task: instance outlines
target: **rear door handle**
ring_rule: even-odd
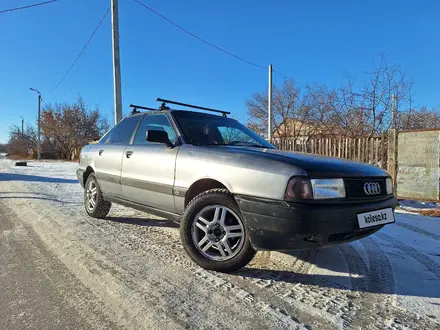
[[[99,150],[99,156],[101,156],[104,151],[105,150]]]
[[[129,158],[130,158],[133,153],[133,151],[126,151],[126,157]]]

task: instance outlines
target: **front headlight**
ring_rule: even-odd
[[[343,179],[312,179],[311,182],[313,193],[314,199],[324,199],[345,198],[346,196],[345,187]]]
[[[315,200],[330,199],[342,198],[346,197],[345,187],[343,179],[309,179],[305,177],[294,177],[289,181],[286,192],[286,200],[291,200],[295,201],[315,199]]]
[[[391,178],[386,178],[386,193],[389,194],[393,194],[393,183]]]

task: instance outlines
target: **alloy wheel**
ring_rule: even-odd
[[[86,190],[87,202],[87,208],[89,211],[93,211],[96,205],[97,201],[97,188],[96,184],[93,180],[89,182],[89,183]]]
[[[193,242],[198,251],[204,256],[209,259],[217,261],[223,261],[231,259],[239,253],[243,246],[244,242],[244,226],[239,216],[231,209],[222,205],[212,205],[202,209],[195,217],[191,229],[191,234]]]

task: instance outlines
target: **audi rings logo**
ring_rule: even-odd
[[[366,182],[363,187],[366,195],[377,195],[381,193],[381,188],[379,183],[377,182]]]

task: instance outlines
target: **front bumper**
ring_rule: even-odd
[[[322,203],[289,203],[282,201],[263,200],[246,196],[235,196],[243,215],[253,247],[259,250],[290,250],[314,248],[347,242],[365,237],[381,229],[383,225],[360,229],[358,223],[357,214],[387,208],[395,208],[398,202],[394,196],[386,199],[372,202]]]

